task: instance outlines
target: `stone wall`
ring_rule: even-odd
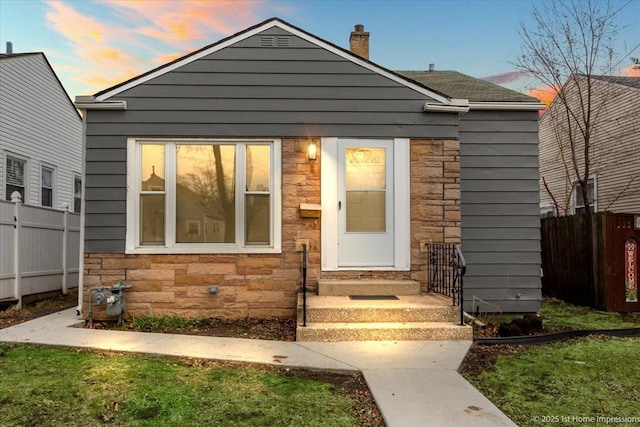
[[[319,278],[355,278],[413,279],[426,286],[426,256],[425,245],[429,243],[456,243],[460,241],[460,162],[458,141],[426,140],[411,140],[411,155],[411,272],[374,271],[320,272],[320,219],[300,218],[299,207],[301,203],[320,203],[320,140],[314,140],[318,146],[318,161],[307,160],[308,139],[285,139],[282,143],[282,254],[173,255],[85,254],[85,297],[84,316],[89,316],[87,290],[98,285],[111,285],[120,278],[134,287],[126,293],[127,315],[179,315],[185,317],[258,318],[281,317],[294,318],[297,301],[297,294],[301,286],[301,242],[309,244],[308,271],[308,283],[310,290],[315,290]],[[104,305],[93,311],[96,319],[103,317]],[[208,287],[214,285],[219,287],[218,294],[209,294]]]
[[[411,278],[420,282],[422,286],[426,287],[427,254],[425,246],[430,243],[460,243],[461,233],[460,189],[460,152],[459,141],[451,140],[411,140],[410,174],[411,188],[411,255],[412,261]]]

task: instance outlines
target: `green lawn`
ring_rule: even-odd
[[[614,329],[640,327],[640,315],[637,314],[629,316],[626,319],[618,313],[612,312],[600,312],[588,307],[575,306],[556,299],[545,298],[542,303],[540,315],[542,317],[544,326],[550,328],[592,329]]]
[[[11,345],[3,344],[0,350],[0,424],[4,426],[97,426],[101,425],[158,426],[358,426],[358,419],[352,400],[330,383],[307,378],[295,371],[280,371],[267,368],[240,366],[223,366],[215,363],[95,352],[25,345]]]
[[[493,402],[519,426],[557,425],[562,426],[592,426],[601,425],[640,426],[640,338],[609,338],[593,336],[559,343],[523,348],[518,351],[508,351],[498,348],[476,348],[475,351],[489,355],[499,353],[495,365],[482,371],[467,369],[462,371],[465,378]],[[612,329],[640,327],[639,315],[622,316],[616,313],[603,313],[584,307],[573,306],[558,300],[547,299],[542,303],[541,315],[545,329]]]
[[[515,354],[499,356],[494,368],[475,376],[465,375],[469,381],[520,426],[533,426],[546,424],[563,425],[606,425],[596,421],[598,417],[638,417],[636,422],[615,423],[616,426],[640,426],[640,338],[613,338],[589,337],[555,344],[532,347]],[[560,418],[560,417],[596,417],[592,422],[587,418],[582,419]]]

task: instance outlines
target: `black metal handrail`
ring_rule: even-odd
[[[306,327],[307,296],[307,283],[306,285],[307,277],[307,245],[303,243],[302,248],[302,282],[303,312],[302,317],[303,315],[303,327]]]
[[[463,293],[463,277],[466,272],[466,262],[459,244],[430,244],[427,246],[428,258],[428,266],[427,275],[428,285],[427,287],[429,292],[436,292],[452,298],[453,305],[458,305],[460,308],[460,321],[462,326],[464,324]]]

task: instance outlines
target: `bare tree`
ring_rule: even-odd
[[[577,188],[581,193],[585,216],[585,229],[582,241],[587,255],[587,264],[583,267],[591,271],[593,300],[600,301],[599,278],[599,262],[597,229],[595,216],[587,214],[593,201],[589,189],[590,175],[600,159],[607,158],[602,154],[606,147],[597,147],[598,127],[619,94],[613,89],[616,85],[602,85],[604,76],[617,76],[624,62],[638,46],[624,47],[619,53],[622,11],[627,4],[606,0],[556,0],[533,7],[534,27],[528,27],[521,23],[520,32],[522,43],[521,54],[512,65],[533,77],[541,85],[555,91],[556,95],[547,113],[552,112],[554,116],[542,118],[552,121],[551,126],[560,153],[554,161],[562,164],[569,189],[569,197]],[[559,213],[558,197],[552,194],[546,179],[541,177]],[[609,88],[607,92],[603,93],[603,87]]]
[[[638,46],[624,47],[622,52],[618,52],[619,36],[623,28],[619,23],[622,11],[627,3],[596,0],[557,0],[533,7],[534,27],[521,26],[522,52],[513,65],[534,78],[541,85],[555,91],[554,108],[554,117],[546,118],[552,120],[552,128],[561,154],[558,160],[562,162],[569,187],[569,195],[576,189],[580,190],[585,207],[590,205],[593,201],[589,192],[589,180],[594,166],[607,148],[597,146],[596,135],[606,108],[621,92],[611,84],[604,94],[602,87],[596,88],[597,84],[602,84],[602,76],[614,76],[618,74],[623,63]],[[546,190],[556,205],[559,213],[563,207],[558,205],[558,198],[545,183]]]

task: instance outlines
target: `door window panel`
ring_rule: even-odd
[[[347,147],[346,152],[346,213],[347,217],[346,232],[386,232],[386,153],[384,148],[365,148],[359,147],[355,148]]]

